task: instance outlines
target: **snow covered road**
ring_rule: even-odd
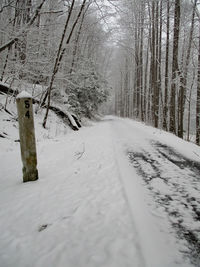
[[[130,120],[120,119],[107,116],[104,120],[82,129],[78,132],[72,132],[63,137],[38,142],[38,167],[40,179],[36,182],[23,184],[21,177],[21,162],[19,150],[19,144],[4,140],[0,140],[0,160],[1,164],[0,185],[0,267],[69,267],[73,266],[80,267],[151,267],[200,266],[200,261],[198,257],[200,224],[198,216],[200,208],[199,185],[199,159],[200,151],[199,147],[185,142],[172,135]],[[191,234],[195,236],[191,243]],[[191,256],[191,248],[194,253]],[[4,143],[8,142],[6,148]],[[189,234],[185,234],[186,229]]]
[[[162,236],[162,241],[165,240],[164,244],[169,246],[167,250],[173,247],[172,243],[176,243],[186,259],[190,259],[194,266],[200,266],[200,200],[199,196],[200,186],[199,182],[200,172],[199,152],[197,147],[178,138],[171,134],[145,126],[140,123],[129,120],[119,120],[112,123],[115,130],[117,141],[124,148],[119,155],[126,154],[139,177],[139,182],[149,190],[143,194],[144,198],[148,194],[150,198],[145,199],[149,209],[147,210],[152,213],[154,218],[158,217],[165,220],[154,220],[153,225],[163,233],[167,234],[172,234],[176,237],[176,241],[167,241],[167,237]],[[134,204],[132,193],[138,178],[134,174],[134,182],[131,177],[129,182],[132,187],[128,185],[128,179],[131,175],[122,176],[124,185],[130,200],[128,205],[133,206]],[[148,264],[151,259],[151,255],[156,255],[156,250],[161,252],[161,246],[163,252],[165,251],[163,242],[156,240],[155,235],[149,238],[149,242],[153,244],[154,249],[148,259]],[[141,243],[146,245],[145,238],[149,233],[152,233],[152,222],[151,225],[145,224],[143,230],[148,226],[149,228],[144,236],[144,242]],[[158,262],[149,264],[151,266],[163,266],[163,264]],[[167,254],[166,252],[160,259],[162,263]],[[150,249],[150,245],[146,248],[149,253]],[[143,211],[147,209],[142,207]],[[170,258],[174,258],[171,254]],[[159,257],[155,260],[159,261]],[[188,262],[185,266],[189,266]]]

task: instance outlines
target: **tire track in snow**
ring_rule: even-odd
[[[121,191],[128,208],[129,212],[129,214],[132,224],[132,229],[134,233],[135,237],[135,241],[134,241],[140,261],[140,265],[137,266],[139,267],[139,266],[143,267],[147,266],[145,260],[139,238],[136,225],[135,226],[135,222],[132,210],[130,203],[129,198],[125,189],[122,174],[122,170],[120,167],[119,158],[116,156],[119,152],[114,142],[115,138],[112,137],[112,128],[111,131],[111,140],[112,144],[114,161],[115,161],[115,165],[117,169],[119,183],[121,184]],[[110,119],[111,124],[109,125],[112,125],[112,119]]]
[[[188,261],[185,261],[182,256],[178,251],[178,247],[174,243],[176,238],[166,236],[165,231],[162,226],[162,220],[158,223],[152,215],[146,200],[149,199],[146,194],[146,190],[142,186],[139,177],[131,167],[126,157],[125,148],[130,144],[131,147],[134,142],[137,144],[141,142],[140,131],[130,131],[132,130],[126,122],[127,120],[119,119],[108,120],[111,128],[111,135],[117,168],[119,173],[119,178],[124,189],[124,195],[130,209],[133,225],[133,229],[137,231],[138,249],[144,261],[143,266],[148,267],[156,266],[157,267],[182,266],[188,267]],[[136,133],[140,140],[134,139]],[[137,162],[137,166],[141,163]],[[151,169],[154,173],[155,170]]]
[[[187,244],[183,252],[191,261],[194,266],[200,266],[200,223],[199,225],[200,217],[200,199],[198,196],[200,189],[199,183],[200,171],[200,163],[189,159],[180,154],[170,147],[159,142],[151,141],[153,150],[149,152],[145,151],[140,152],[128,151],[127,152],[129,159],[139,174],[145,182],[148,188],[152,193],[155,200],[158,205],[164,207],[165,211],[168,216],[172,226],[176,231],[177,236]],[[165,193],[159,190],[160,185],[166,188]]]

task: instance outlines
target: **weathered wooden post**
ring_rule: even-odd
[[[17,103],[18,116],[19,126],[20,144],[21,150],[21,155],[23,166],[23,182],[34,181],[38,179],[37,160],[36,147],[35,138],[34,125],[33,112],[32,99],[31,95],[24,91],[19,94],[18,94],[16,99]]]

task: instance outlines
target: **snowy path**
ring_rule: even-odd
[[[150,198],[146,197],[146,202],[149,206],[148,210],[152,213],[154,218],[159,217],[165,220],[153,220],[147,231],[145,236],[144,231],[142,236],[144,240],[142,243],[148,245],[142,249],[152,253],[146,255],[148,259],[148,263],[152,260],[151,255],[156,256],[156,250],[161,253],[165,251],[164,247],[168,244],[172,248],[175,242],[185,257],[190,259],[194,266],[200,266],[200,199],[199,195],[200,187],[199,179],[200,175],[199,148],[172,135],[146,126],[141,127],[141,123],[134,122],[129,120],[114,120],[112,126],[115,130],[117,141],[123,148],[119,155],[126,154],[139,177],[135,175],[133,180],[131,175],[123,175],[125,188],[129,199],[129,204],[133,209],[133,214],[138,213],[141,221],[138,221],[138,215],[135,219],[140,226],[143,218],[137,209],[138,205],[134,206],[133,189],[131,188],[136,188],[137,181],[149,190],[144,193],[144,197],[149,194]],[[167,241],[167,236],[161,236],[165,241],[155,239],[155,234],[150,237],[148,241],[153,244],[153,248],[145,241],[147,235],[152,232],[155,226],[166,235],[170,234],[181,240],[172,241],[172,236]],[[159,258],[156,258],[156,262],[152,262],[150,266],[163,265],[163,260],[167,262],[167,254],[172,258],[175,256],[166,253]],[[135,190],[135,194],[142,191],[140,187]],[[142,228],[146,229],[147,223]],[[143,206],[142,210],[147,210]],[[127,165],[125,170],[129,169]],[[188,262],[185,266],[189,266]],[[162,264],[158,262],[161,260]]]
[[[166,195],[168,188],[165,183],[150,178],[155,176],[155,171],[158,166],[152,169],[155,164],[146,165],[146,160],[139,155],[153,155],[156,163],[160,156],[155,154],[152,139],[167,146],[165,133],[132,121],[108,117],[104,120],[90,127],[86,127],[75,133],[71,133],[54,141],[48,140],[38,143],[39,172],[40,178],[37,182],[21,184],[21,165],[19,151],[19,144],[10,145],[9,150],[0,152],[1,171],[0,178],[0,267],[55,267],[91,267],[141,267],[193,266],[185,256],[188,243],[177,239],[175,230],[172,226],[164,202],[159,207],[154,196]],[[181,153],[188,149],[190,150],[189,156],[193,160],[198,160],[199,148],[191,144],[184,143],[187,148],[183,147],[183,143],[173,136],[168,141],[172,145],[176,142],[176,149]],[[199,229],[199,222],[192,219],[194,210],[189,210],[189,214],[180,206],[184,212],[183,222],[187,219],[191,227]],[[196,212],[199,204],[199,197],[191,186],[190,195],[195,196]],[[179,169],[172,169],[163,170],[170,175],[180,175]],[[167,195],[176,195],[171,187]],[[175,200],[179,203],[181,195]],[[184,185],[184,181],[180,185],[181,189]],[[194,264],[198,266],[197,260]]]

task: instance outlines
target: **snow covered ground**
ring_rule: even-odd
[[[37,145],[39,180],[31,183],[22,183],[22,175],[19,142],[13,142],[18,139],[17,124],[10,115],[1,110],[0,114],[1,118],[0,127],[6,138],[0,138],[0,162],[1,166],[0,181],[0,267],[101,267],[151,267],[200,266],[199,252],[200,248],[200,192],[199,178],[200,170],[200,148],[184,141],[170,134],[131,120],[112,117],[107,117],[98,122],[91,123],[76,133],[65,126],[51,113],[50,118],[51,128],[44,130],[41,125],[42,114],[38,115],[35,121]]]

